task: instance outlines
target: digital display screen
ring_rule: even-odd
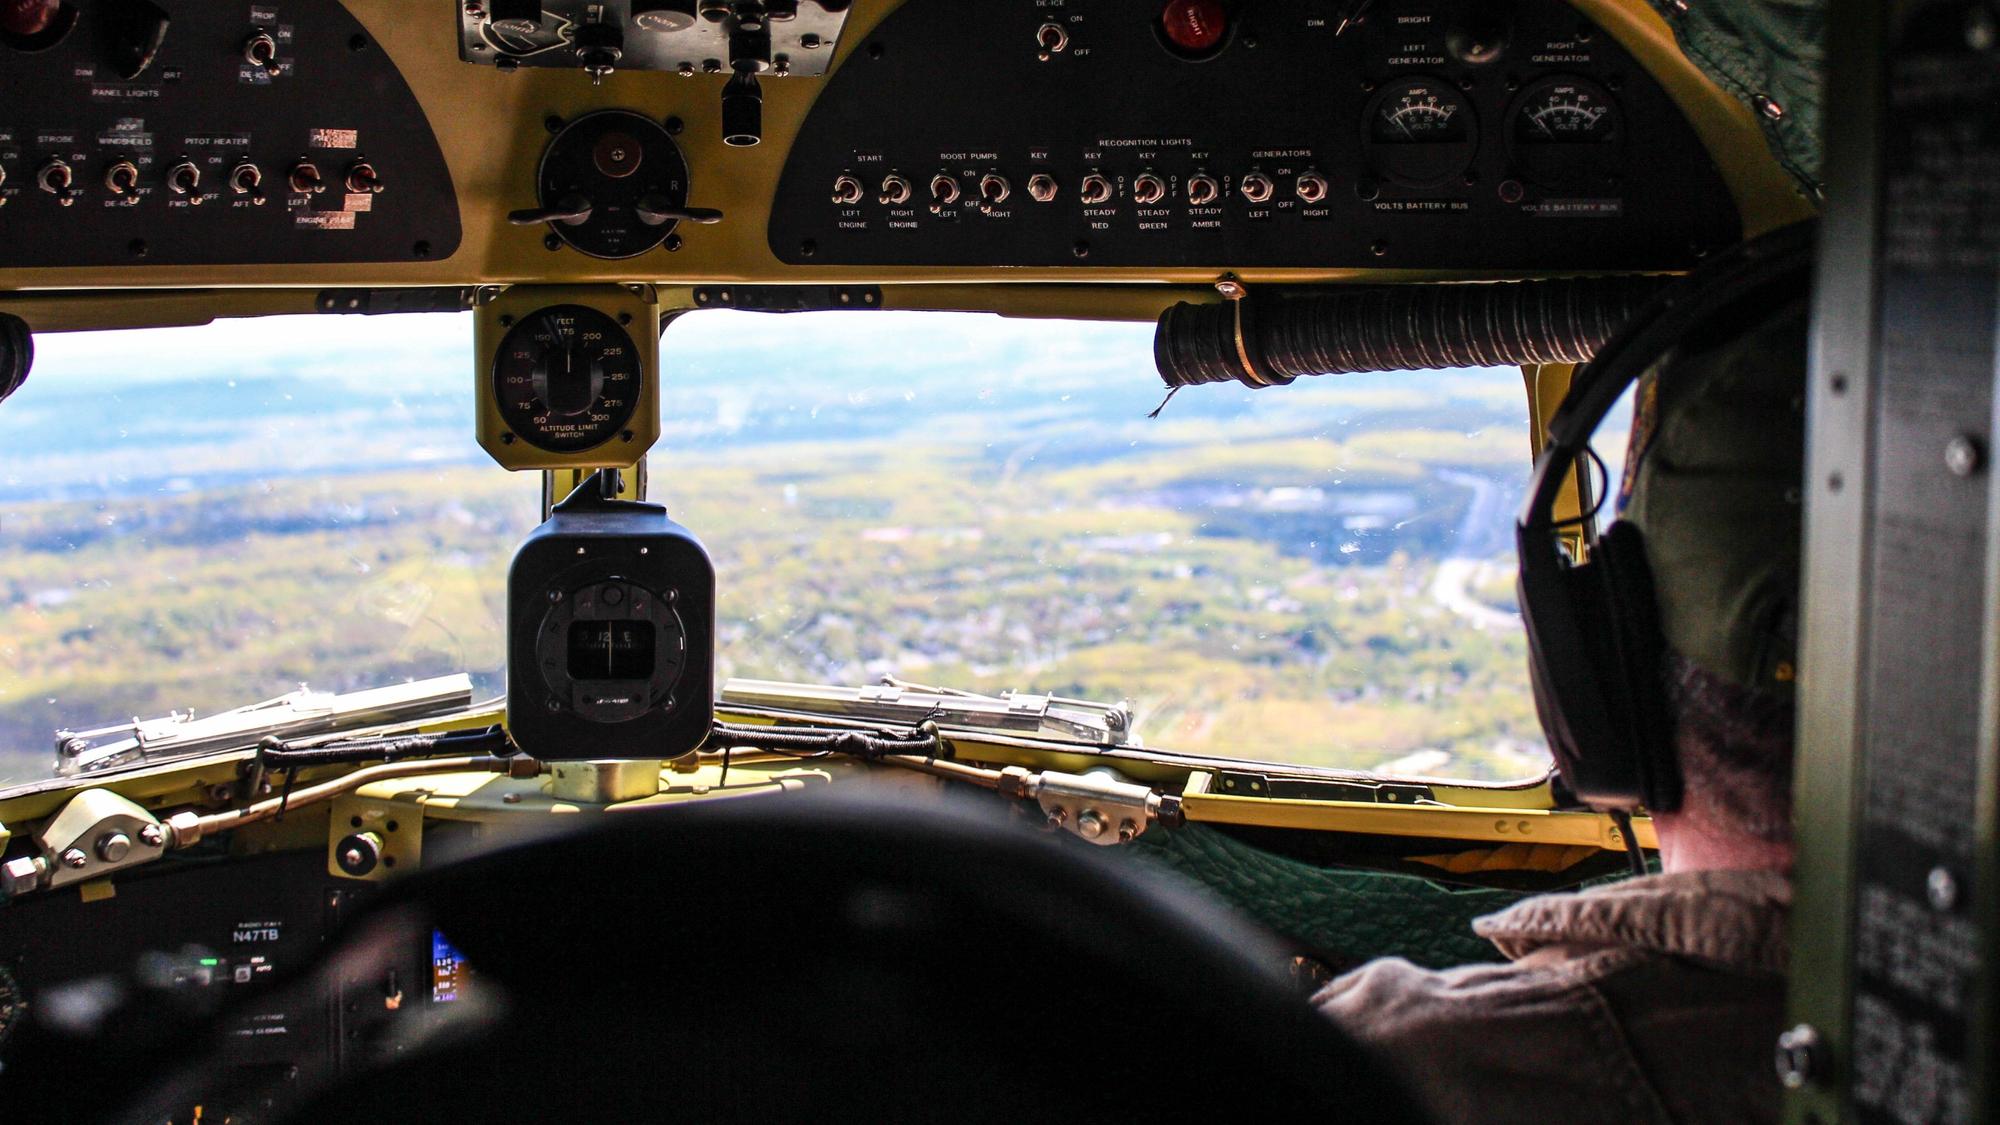
[[[578,620],[570,623],[568,638],[568,668],[570,677],[578,681],[645,680],[652,678],[655,666],[656,627],[650,620]]]
[[[434,930],[432,940],[432,1002],[450,1002],[460,999],[471,980],[471,970],[462,953],[439,931]]]

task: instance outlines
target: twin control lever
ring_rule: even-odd
[[[573,193],[558,198],[553,206],[512,211],[507,218],[513,225],[532,226],[547,223],[558,223],[568,226],[579,226],[589,221],[593,213],[594,203],[586,197]],[[657,227],[669,222],[687,222],[701,224],[715,224],[725,217],[722,211],[708,208],[676,207],[656,196],[642,196],[632,207],[642,224]]]

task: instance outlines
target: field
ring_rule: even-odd
[[[1258,394],[1223,386],[1183,392],[1157,420],[1143,328],[1006,324],[987,318],[701,316],[667,333],[667,436],[652,458],[652,494],[707,542],[720,572],[723,674],[861,684],[885,675],[987,691],[1015,688],[1132,701],[1149,745],[1362,768],[1384,766],[1477,777],[1520,777],[1546,763],[1525,682],[1523,638],[1512,612],[1507,520],[1526,471],[1518,373],[1430,374],[1321,382]],[[495,694],[502,690],[503,581],[511,549],[534,523],[535,480],[503,473],[469,448],[470,392],[462,320],[447,319],[373,339],[350,323],[324,342],[303,329],[269,344],[258,364],[216,371],[216,354],[245,354],[234,325],[192,330],[143,381],[108,379],[95,340],[46,355],[30,385],[0,415],[0,780],[48,773],[53,731],[190,708],[209,713],[294,688],[349,689],[462,669]],[[59,422],[92,412],[111,428],[94,447],[64,432]]]

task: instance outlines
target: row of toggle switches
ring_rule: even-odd
[[[1180,190],[1188,206],[1203,207],[1218,204],[1224,195],[1224,183],[1211,174],[1199,171],[1187,177]],[[1153,172],[1142,172],[1131,180],[1128,191],[1133,202],[1143,207],[1164,203],[1171,191],[1168,179]],[[1279,194],[1279,183],[1262,171],[1250,171],[1236,181],[1235,190],[1250,204],[1266,204]],[[1087,173],[1078,184],[1077,197],[1086,207],[1109,204],[1117,194],[1117,184],[1103,172]],[[972,188],[982,209],[1000,206],[1013,196],[1013,184],[999,172],[986,172]],[[959,177],[940,171],[927,184],[933,212],[957,203],[967,192]],[[1290,190],[1297,199],[1309,205],[1325,201],[1331,189],[1327,177],[1309,169],[1293,177]],[[915,194],[913,182],[895,172],[882,178],[875,201],[886,206],[906,206]],[[834,204],[849,206],[861,204],[868,192],[864,183],[850,172],[836,177],[831,197]],[[1047,172],[1032,173],[1026,184],[1026,195],[1038,204],[1056,201],[1061,191],[1058,180]]]
[[[36,171],[36,184],[42,191],[58,197],[59,204],[67,206],[74,202],[75,169],[66,161],[52,157]],[[197,205],[201,200],[202,167],[185,158],[167,167],[162,181],[170,193]],[[134,198],[141,184],[141,169],[130,160],[121,159],[106,166],[101,181],[110,196]],[[262,186],[265,175],[258,165],[247,160],[235,164],[225,181],[234,194],[247,196],[260,205],[265,198]],[[309,160],[300,160],[287,172],[287,187],[294,194],[316,194],[326,190],[325,178],[316,164]],[[348,193],[380,193],[384,186],[379,172],[367,160],[356,160],[347,167],[343,182]],[[7,174],[4,165],[0,165],[0,186],[5,184]]]

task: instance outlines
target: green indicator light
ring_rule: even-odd
[[[213,967],[219,964],[219,958],[203,958],[198,961],[200,965],[206,967]]]

